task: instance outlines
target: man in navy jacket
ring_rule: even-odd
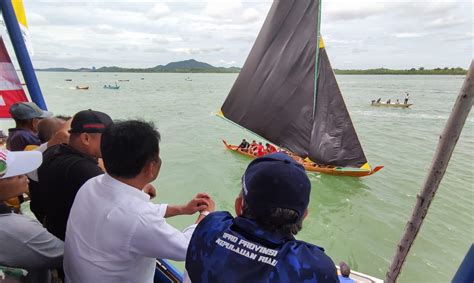
[[[242,191],[235,201],[236,219],[227,212],[211,212],[197,227],[189,244],[186,261],[186,268],[189,278],[193,283],[206,282],[339,282],[334,262],[324,253],[323,248],[295,239],[294,235],[302,228],[302,222],[306,215],[310,197],[311,185],[303,167],[285,153],[273,153],[256,159],[250,163],[242,178]]]

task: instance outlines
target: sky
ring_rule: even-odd
[[[35,68],[62,67],[70,68],[111,66],[130,67],[151,67],[188,59],[194,59],[217,66],[227,67],[243,65],[272,4],[271,0],[192,0],[144,1],[124,0],[120,1],[98,0],[24,0],[34,54],[32,60]],[[394,69],[460,67],[467,69],[474,54],[474,6],[472,0],[392,0],[388,1],[346,0],[327,0],[322,3],[321,33],[333,68],[349,69],[389,68]]]

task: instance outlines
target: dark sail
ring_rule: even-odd
[[[314,73],[318,16],[318,1],[300,0],[273,1],[274,2],[252,49],[235,83],[221,109],[226,118],[252,131],[277,145],[288,149],[301,156],[307,156],[313,122],[312,115],[313,111]]]
[[[359,141],[348,112],[327,55],[325,48],[321,48],[319,54],[319,73],[317,97],[315,116],[309,151],[309,158],[313,161],[320,164],[331,165],[346,167],[362,167],[367,161]]]
[[[319,19],[319,0],[275,0],[250,53],[238,77],[221,109],[223,116],[279,146],[290,150],[303,158],[308,157],[317,164],[347,167],[360,167],[367,162],[348,113],[324,48],[320,48],[317,53],[317,38]],[[316,53],[318,57],[319,71],[315,105],[315,77]]]

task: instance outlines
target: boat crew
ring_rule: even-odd
[[[270,144],[271,143],[266,143],[266,149],[267,153],[272,153],[277,152],[277,151],[276,147]]]
[[[325,254],[323,248],[293,238],[301,230],[303,220],[306,216],[310,197],[311,184],[302,166],[284,153],[272,153],[256,159],[250,163],[242,178],[242,189],[235,202],[236,218],[224,211],[211,213],[198,225],[191,239],[186,258],[186,268],[189,278],[184,279],[196,283],[219,282],[235,283],[246,282],[339,282],[335,266],[330,257]]]
[[[243,151],[248,151],[248,150],[250,146],[250,145],[244,138],[241,143],[238,147],[238,149],[242,150]]]
[[[409,97],[409,93],[407,92],[405,92],[405,95],[404,104],[408,104]]]

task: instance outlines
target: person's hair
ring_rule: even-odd
[[[13,118],[13,119],[18,127],[22,127],[29,126],[31,122],[32,119],[19,119]]]
[[[57,118],[61,120],[66,121],[70,120],[72,118],[71,116],[63,115],[56,115],[55,118]]]
[[[106,170],[111,176],[126,178],[133,178],[137,176],[148,162],[158,159],[159,150],[160,134],[155,128],[153,123],[139,120],[129,120],[127,121],[119,121],[107,127],[102,135],[101,142],[101,150],[102,156]]]
[[[339,266],[340,270],[342,276],[347,278],[348,277],[350,276],[350,267],[344,262],[340,262]]]
[[[287,236],[295,235],[302,229],[302,225],[303,217],[298,220],[298,213],[292,209],[280,208],[273,208],[268,211],[267,215],[263,216],[255,213],[250,209],[244,200],[242,207],[242,217],[254,220],[259,226],[266,230],[273,232],[277,232]]]
[[[61,119],[56,117],[52,117],[44,119],[43,119],[37,124],[38,138],[40,139],[41,143],[44,143],[50,140],[56,132],[60,129],[64,122],[65,121]]]

